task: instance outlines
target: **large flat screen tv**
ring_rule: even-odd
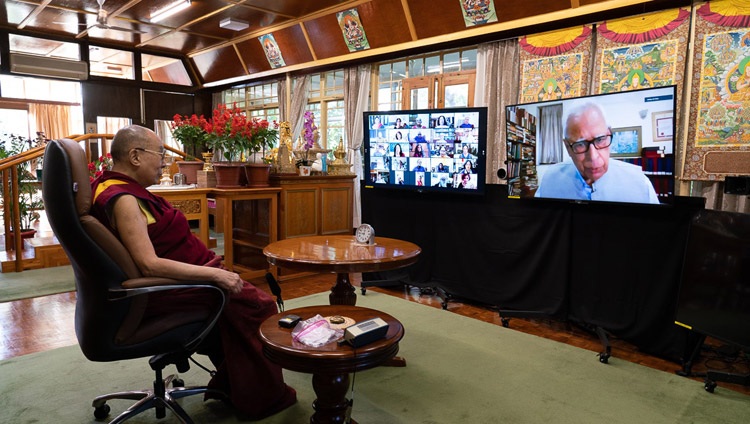
[[[422,192],[449,192],[471,194],[484,194],[485,180],[487,108],[461,108],[364,112],[364,155],[366,188],[381,188],[411,190]]]
[[[674,190],[674,154],[676,95],[676,86],[652,88],[557,100],[551,100],[506,106],[507,177],[509,196],[515,198],[542,198],[571,200],[577,202],[620,202],[650,204],[671,204]]]
[[[750,214],[710,210],[701,210],[693,217],[689,231],[684,258],[679,294],[677,304],[676,323],[704,335],[710,336],[750,351]]]

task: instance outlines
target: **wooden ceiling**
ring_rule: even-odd
[[[592,16],[613,10],[630,11],[636,6],[644,10],[663,7],[665,1],[631,0],[534,0],[533,5],[527,0],[494,0],[499,22],[466,28],[459,0],[193,0],[189,7],[156,24],[150,22],[150,15],[175,0],[104,0],[102,7],[108,14],[107,25],[134,31],[96,28],[99,5],[96,0],[4,0],[0,15],[0,27],[10,32],[25,35],[48,36],[54,40],[70,41],[188,58],[200,86],[216,84],[228,80],[249,80],[302,69],[355,61],[373,57],[391,55],[429,46],[434,50],[463,39],[498,37],[521,28],[529,34],[554,28],[560,21]],[[357,10],[370,45],[368,50],[349,52],[335,13],[353,8]],[[285,64],[282,68],[273,69],[269,63],[258,37],[273,33]],[[239,19],[250,24],[247,29],[234,32],[218,25],[225,18]],[[31,45],[10,47],[35,54],[47,54],[51,47],[41,42]]]

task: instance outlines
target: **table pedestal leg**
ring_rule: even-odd
[[[324,374],[314,374],[312,380],[313,387],[317,397],[313,404],[315,411],[310,420],[310,424],[357,424],[354,420],[348,421],[351,412],[349,401],[345,398],[349,387],[349,374],[326,375]]]
[[[351,285],[348,273],[338,273],[336,283],[332,288],[329,297],[329,303],[332,305],[349,305],[354,306],[356,303],[356,295],[354,286]]]

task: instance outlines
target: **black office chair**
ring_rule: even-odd
[[[179,372],[186,372],[189,368],[188,360],[214,326],[226,302],[226,297],[223,290],[206,282],[186,285],[186,282],[162,278],[144,278],[123,245],[102,224],[89,214],[92,196],[87,163],[83,149],[75,141],[63,139],[50,141],[45,149],[42,193],[48,219],[55,234],[71,262],[76,279],[77,299],[75,318],[75,329],[81,350],[90,361],[107,362],[145,357],[150,357],[149,364],[156,374],[152,390],[122,392],[99,396],[92,402],[96,419],[104,419],[109,415],[110,407],[105,403],[111,399],[130,399],[139,401],[111,422],[120,423],[150,408],[155,408],[157,418],[164,418],[168,407],[183,423],[193,423],[187,413],[175,400],[187,396],[209,392],[220,397],[222,393],[203,387],[182,387],[182,381],[173,374],[163,379],[162,372],[167,365],[174,364]],[[206,291],[206,296],[216,296],[216,310],[203,310],[166,316],[156,322],[146,322],[142,320],[148,293],[180,288],[193,288]]]

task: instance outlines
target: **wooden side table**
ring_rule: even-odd
[[[407,266],[416,262],[421,251],[420,247],[410,242],[389,238],[375,237],[375,245],[362,245],[355,242],[355,236],[333,235],[331,236],[316,236],[292,238],[277,241],[266,246],[263,251],[270,264],[295,270],[323,273],[337,273],[337,283],[332,288],[329,298],[331,304],[356,305],[356,292],[350,282],[349,272],[374,272],[395,269]]]
[[[259,333],[264,353],[268,359],[284,368],[294,371],[313,374],[312,383],[317,397],[313,404],[314,412],[310,420],[310,424],[337,423],[357,423],[353,420],[349,421],[350,403],[346,397],[350,382],[349,373],[372,368],[379,366],[394,358],[399,348],[399,342],[404,334],[404,328],[399,321],[386,313],[372,309],[345,305],[322,305],[294,309],[269,317],[260,327]],[[389,326],[386,337],[355,349],[349,345],[332,342],[319,347],[310,347],[292,339],[292,329],[283,328],[278,325],[278,320],[288,314],[296,314],[304,320],[319,314],[324,317],[339,315],[350,318],[356,322],[378,317],[384,320]]]

